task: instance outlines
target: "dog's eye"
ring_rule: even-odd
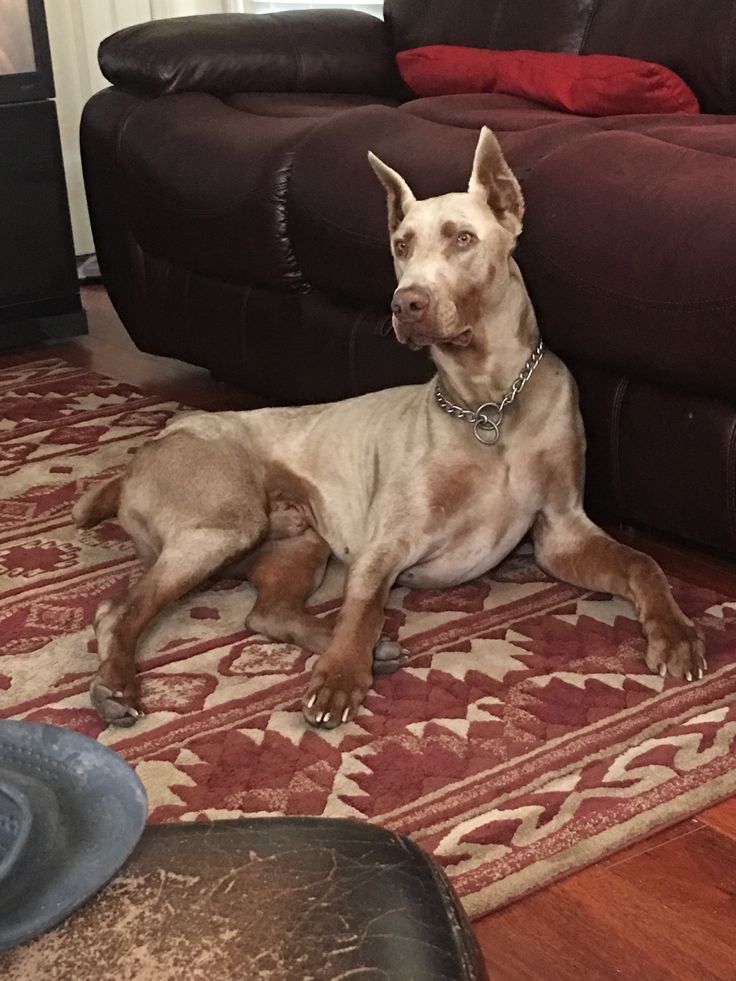
[[[463,231],[458,234],[457,239],[457,243],[462,246],[468,246],[475,240],[476,236],[471,232],[467,231]]]
[[[407,245],[406,241],[402,240],[396,240],[394,243],[394,247],[395,253],[398,257],[402,257],[406,255],[407,249]]]

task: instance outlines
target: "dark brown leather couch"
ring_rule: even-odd
[[[386,0],[384,22],[353,11],[307,11],[265,16],[223,15],[161,21],[124,30],[102,43],[99,60],[113,87],[94,96],[83,114],[82,147],[94,232],[105,283],[127,329],[142,349],[191,361],[276,403],[331,400],[430,377],[430,362],[400,346],[392,337],[387,311],[394,281],[387,240],[383,194],[365,159],[369,148],[405,175],[419,196],[464,188],[480,125],[494,128],[527,196],[527,219],[517,254],[549,345],[568,361],[579,382],[589,439],[588,500],[595,512],[717,549],[736,552],[736,2],[720,0]],[[410,99],[395,70],[394,52],[429,43],[622,54],[664,63],[682,76],[701,99],[701,117],[658,116],[578,117],[502,94]]]

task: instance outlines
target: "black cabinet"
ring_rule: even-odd
[[[55,104],[51,99],[0,104],[0,349],[48,338],[57,338],[86,332],[86,320],[80,299]]]

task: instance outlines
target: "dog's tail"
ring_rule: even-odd
[[[72,516],[76,525],[81,528],[89,528],[108,518],[117,514],[122,486],[123,477],[120,475],[108,481],[93,487],[88,491],[77,501],[72,510]]]

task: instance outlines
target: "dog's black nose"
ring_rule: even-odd
[[[423,289],[416,287],[408,287],[395,290],[391,307],[392,311],[398,319],[407,322],[417,322],[421,320],[429,306],[430,300],[429,294]]]

